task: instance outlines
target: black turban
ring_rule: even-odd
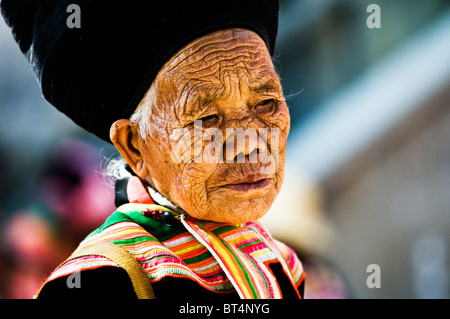
[[[277,30],[279,5],[277,0],[0,0],[2,13],[22,51],[26,55],[39,82],[45,99],[83,128],[109,142],[110,125],[118,119],[130,117],[164,64],[181,48],[196,38],[218,30],[233,27],[245,28],[256,32],[265,42],[271,55],[273,55]],[[67,10],[70,4],[77,4],[81,10],[80,28],[69,28],[67,22],[75,11]]]

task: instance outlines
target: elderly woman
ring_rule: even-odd
[[[278,22],[278,2],[273,0],[235,1],[111,1],[20,1],[2,0],[2,12],[23,52],[27,55],[47,100],[85,129],[114,144],[126,162],[116,183],[116,210],[102,225],[83,240],[76,251],[51,274],[37,295],[41,298],[88,297],[173,298],[174,293],[183,298],[302,298],[304,275],[300,261],[290,248],[274,239],[257,220],[268,211],[279,191],[283,181],[286,141],[290,126],[289,113],[272,59]]]

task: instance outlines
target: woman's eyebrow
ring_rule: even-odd
[[[257,82],[250,85],[250,90],[257,93],[274,92],[279,92],[280,88],[278,82],[272,78],[270,78],[265,81],[261,82]]]
[[[203,90],[193,90],[185,104],[185,110],[190,114],[201,111],[200,108],[208,105],[217,100],[221,98],[220,91],[213,87],[212,88],[208,87],[209,88],[204,87]],[[265,77],[266,78],[261,77],[260,81],[256,80],[249,84],[249,88],[251,92],[260,93],[280,93],[280,85],[278,81],[272,77],[269,78]]]
[[[199,105],[206,105],[211,103],[218,98],[217,94],[212,92],[203,92],[199,94],[198,95],[195,101]]]
[[[213,91],[209,91],[207,92],[200,92],[192,94],[189,98],[186,104],[185,110],[190,114],[195,114],[193,113],[201,112],[202,107],[206,106],[218,99],[217,93]]]

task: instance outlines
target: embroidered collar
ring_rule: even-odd
[[[126,191],[130,205],[126,204],[118,208],[117,211],[124,213],[141,225],[147,224],[151,220],[145,221],[145,217],[154,217],[165,222],[165,214],[171,214],[169,218],[177,218],[180,222],[173,230],[183,227],[202,245],[207,249],[221,267],[241,298],[281,298],[282,296],[279,286],[268,265],[274,262],[279,262],[292,285],[295,290],[294,281],[290,270],[273,239],[261,224],[257,222],[248,222],[240,225],[236,225],[200,220],[189,216],[182,210],[153,189],[145,186],[138,177],[134,176],[128,179]],[[166,226],[172,225],[166,222]],[[166,231],[171,232],[169,227]]]

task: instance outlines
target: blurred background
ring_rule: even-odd
[[[291,245],[299,254],[307,271],[306,298],[450,298],[450,2],[445,0],[281,0],[280,22],[275,64],[281,76],[292,118],[292,127],[288,142],[285,184],[277,200],[263,220],[275,237]],[[81,239],[98,226],[113,210],[113,189],[103,172],[108,160],[118,155],[112,146],[82,131],[43,99],[38,84],[5,23],[0,19],[0,175],[0,298],[31,298],[43,278],[71,253]],[[380,270],[380,288],[368,288],[368,265],[377,264]],[[368,28],[367,21],[373,12],[366,12],[371,3],[380,7],[381,28]]]

